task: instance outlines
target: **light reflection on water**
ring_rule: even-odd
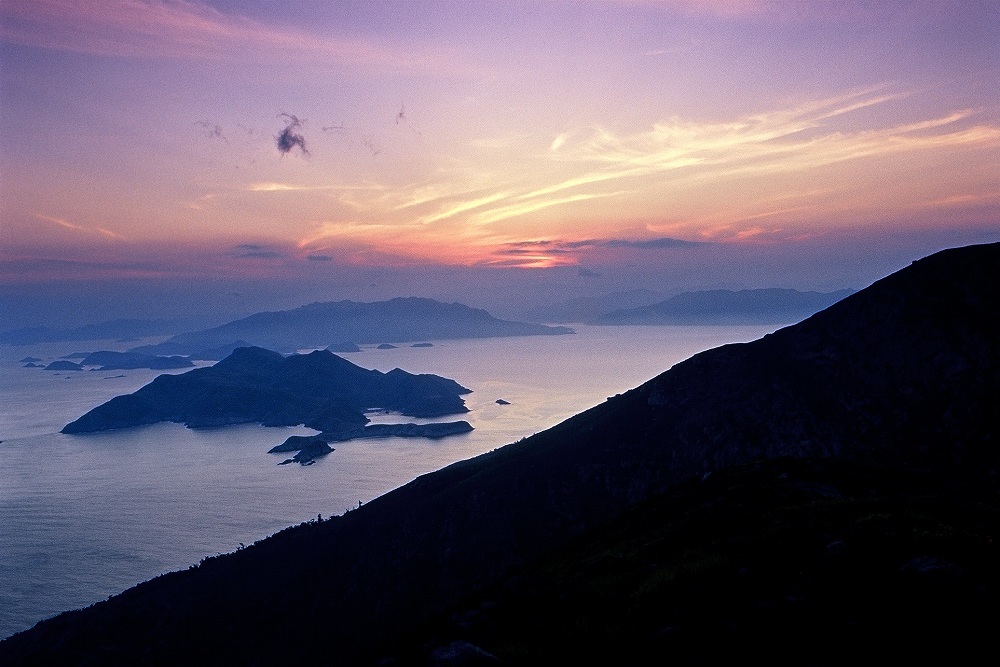
[[[58,434],[59,429],[94,406],[144,385],[163,371],[55,372],[23,368],[18,360],[31,354],[48,360],[75,350],[63,345],[0,348],[0,574],[0,639],[61,611],[87,605],[164,572],[186,567],[206,556],[233,550],[301,521],[341,513],[424,474],[530,435],[641,383],[696,352],[730,342],[754,340],[777,326],[742,327],[577,327],[577,335],[433,342],[433,347],[364,350],[341,356],[362,367],[444,375],[474,391],[465,397],[470,413],[447,419],[466,419],[476,428],[473,432],[440,440],[394,438],[334,443],[335,451],[310,466],[276,465],[288,455],[265,453],[289,435],[311,433],[305,428],[268,428],[252,425],[192,430],[172,423],[76,436]],[[394,421],[397,417],[384,414],[375,421]],[[120,349],[107,344],[88,349]]]

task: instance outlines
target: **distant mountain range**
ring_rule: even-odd
[[[176,335],[161,343],[133,348],[133,352],[158,355],[193,355],[199,358],[206,352],[217,355],[216,348],[226,349],[237,341],[242,345],[258,346],[282,352],[291,352],[308,348],[321,348],[346,341],[357,343],[402,343],[442,339],[571,334],[573,329],[497,319],[484,310],[476,309],[457,303],[448,304],[425,298],[401,297],[385,301],[368,303],[348,301],[314,303],[290,310],[260,313],[213,328]]]
[[[0,643],[0,662],[7,664],[224,664],[457,665],[642,664],[652,655],[680,664],[840,665],[859,660],[911,664],[971,664],[992,653],[1000,603],[1000,459],[996,421],[1000,389],[1000,243],[941,251],[850,295],[806,320],[749,343],[728,345],[700,353],[651,380],[537,435],[425,476],[341,516],[293,527],[251,546],[147,582],[87,609],[66,613]]]
[[[618,310],[636,308],[659,302],[667,298],[666,294],[646,289],[629,290],[596,296],[580,297],[533,309],[527,313],[528,319],[535,322],[566,323],[589,323],[608,313]]]
[[[725,290],[712,290],[683,293],[653,304],[634,308],[620,309],[606,313],[589,321],[593,324],[610,325],[726,325],[788,323],[800,320],[831,305],[852,294],[854,290],[842,290],[826,293],[788,289],[769,288],[737,291]]]
[[[643,289],[575,299],[532,310],[529,316],[533,321],[606,325],[725,325],[787,323],[798,321],[852,294],[854,290],[840,290],[828,293],[775,288],[740,290],[709,290],[685,292],[668,298],[662,293]]]

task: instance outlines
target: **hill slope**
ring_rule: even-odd
[[[588,634],[607,655],[634,636],[649,601],[670,605],[667,621],[655,618],[647,630],[684,664],[707,662],[722,649],[708,641],[754,638],[731,654],[789,664],[836,664],[837,653],[865,649],[867,640],[879,640],[876,651],[893,651],[901,636],[915,643],[908,655],[920,657],[920,641],[947,648],[957,636],[950,619],[968,619],[1000,602],[993,568],[982,568],[997,555],[990,539],[999,529],[996,494],[1000,456],[993,413],[1000,399],[1000,243],[944,251],[917,262],[799,323],[753,342],[704,351],[640,386],[533,437],[422,477],[342,517],[292,528],[239,552],[205,561],[197,568],[160,577],[85,610],[64,614],[0,643],[0,657],[12,664],[330,663],[363,664],[398,649],[407,664],[444,664],[448,650],[429,658],[437,644],[478,636],[497,639],[468,615],[448,624],[447,614],[500,591],[500,609],[531,612],[522,625],[494,614],[497,626],[521,633],[489,646],[509,664],[529,664],[556,644],[530,634],[546,631],[544,610],[585,609],[565,602],[595,586],[632,611]],[[965,538],[967,589],[939,599],[978,606],[930,608],[915,634],[879,633],[880,614],[861,613],[870,599],[846,599],[827,611],[815,590],[842,591],[821,567],[797,560],[796,537],[836,541],[844,526],[868,530],[872,540],[860,542],[859,559],[878,558],[888,547],[922,544],[937,534],[946,549]],[[796,593],[796,572],[818,586],[792,614],[774,613],[775,601],[718,589],[708,591],[716,609],[699,607],[700,574],[741,572],[713,568],[709,547],[739,543],[733,532],[752,527],[747,563],[772,562],[789,575],[775,591]],[[683,523],[685,503],[719,533],[689,536],[690,556],[642,541],[645,535],[684,546],[664,523]],[[628,564],[636,553],[648,558],[638,569],[653,591],[691,591],[686,597],[631,597],[637,571],[604,567],[586,556],[604,550]],[[915,591],[903,576],[875,595],[890,611],[904,609]],[[811,630],[808,656],[783,654],[783,641],[800,644],[781,624],[790,617]],[[566,598],[559,585],[538,588],[546,605],[536,605],[525,582],[538,582],[548,567],[568,576]],[[956,572],[931,552],[925,560],[903,560],[915,573]],[[817,520],[817,503],[839,496],[848,502],[828,517],[828,530]],[[980,621],[955,651],[991,645]],[[845,610],[856,614],[826,633],[823,619]],[[687,624],[697,630],[672,644],[673,627]],[[740,528],[740,503],[760,522]],[[697,480],[729,475],[731,484],[700,486]],[[469,645],[452,644],[451,655],[480,655]],[[767,468],[791,459],[804,468]],[[865,497],[883,502],[864,508],[855,501]],[[767,577],[748,580],[766,591]],[[637,534],[623,528],[630,519],[638,524]]]

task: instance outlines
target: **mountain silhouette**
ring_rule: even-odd
[[[345,341],[357,343],[395,343],[445,339],[540,335],[556,335],[573,333],[572,329],[496,319],[486,311],[457,303],[448,304],[427,298],[402,297],[371,303],[348,301],[313,303],[290,310],[260,313],[213,328],[176,335],[161,343],[133,348],[132,352],[160,355],[200,355],[205,351],[230,345],[233,341],[283,352],[292,352],[309,348],[322,348]]]

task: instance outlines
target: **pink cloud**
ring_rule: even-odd
[[[372,42],[342,38],[330,38],[274,27],[237,15],[224,13],[201,3],[184,0],[28,0],[0,5],[0,39],[21,45],[105,56],[233,61],[240,62],[255,54],[267,57],[275,54],[304,61],[320,58],[337,62],[351,62],[405,68],[438,67],[454,60],[427,53],[406,52]]]

